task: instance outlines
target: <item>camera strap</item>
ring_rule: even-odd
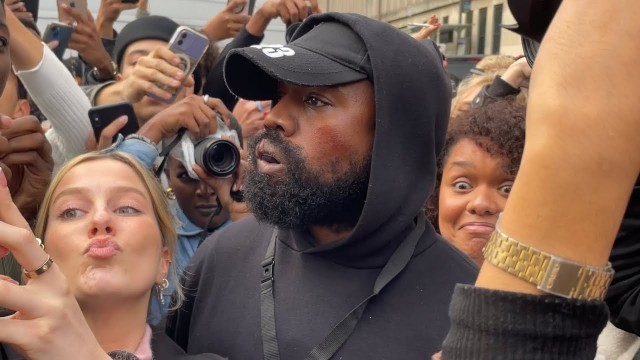
[[[402,272],[411,260],[419,240],[425,229],[425,216],[418,216],[416,227],[402,242],[391,256],[379,274],[375,281],[372,293],[346,315],[329,333],[320,344],[313,348],[304,360],[328,360],[340,349],[354,331],[370,300],[381,292],[384,288],[388,284]],[[276,333],[274,288],[275,274],[274,270],[275,262],[275,252],[277,240],[277,230],[275,228],[266,252],[265,257],[261,264],[262,268],[261,291],[261,323],[263,343],[263,355],[265,360],[279,360],[280,356]]]
[[[165,166],[168,159],[170,153],[173,149],[181,140],[186,131],[186,128],[181,128],[177,133],[175,138],[165,147],[164,146],[162,150],[159,154],[159,157],[162,157],[162,159],[155,171],[155,177],[160,178]]]

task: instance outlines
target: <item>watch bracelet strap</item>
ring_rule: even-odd
[[[497,228],[492,234],[483,251],[486,261],[499,268],[528,282],[536,285],[539,290],[563,297],[584,300],[597,300],[602,301],[612,280],[614,272],[610,263],[603,267],[584,265],[549,254],[521,243],[502,232]]]
[[[111,73],[109,78],[101,78],[97,66],[92,69],[93,74],[97,81],[98,80],[105,80],[103,81],[115,79],[118,72],[118,67],[116,63],[112,60],[110,60],[111,69]]]

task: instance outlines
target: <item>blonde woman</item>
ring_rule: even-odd
[[[128,353],[129,358],[148,359],[174,359],[178,358],[211,359],[213,355],[188,356],[160,331],[154,333],[147,322],[150,301],[155,301],[156,295],[170,281],[175,281],[170,270],[176,237],[171,215],[167,209],[162,190],[153,176],[137,162],[128,156],[113,152],[108,154],[92,153],[80,156],[65,165],[54,179],[44,198],[35,233],[43,242],[45,254],[36,246],[35,236],[26,230],[26,223],[15,213],[4,182],[4,176],[0,176],[0,200],[3,204],[0,213],[0,237],[5,241],[1,245],[9,248],[26,270],[29,279],[25,287],[0,281],[0,304],[18,311],[10,319],[0,319],[0,341],[11,344],[29,359],[80,358],[96,358],[95,353]],[[62,315],[71,317],[68,321],[78,326],[64,326],[81,332],[63,337],[68,343],[69,349],[53,340],[51,345],[37,351],[33,347],[22,343],[29,334],[38,334],[43,331],[55,333],[48,321]],[[96,348],[90,334],[86,334],[87,323],[101,349]],[[7,359],[23,358],[5,348]],[[15,246],[28,246],[24,255]],[[87,349],[91,356],[80,356],[82,349]],[[73,310],[79,305],[84,319]],[[83,344],[73,344],[81,338]],[[36,290],[38,295],[29,297]]]

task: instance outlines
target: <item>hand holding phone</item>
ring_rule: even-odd
[[[252,15],[254,10],[255,2],[255,0],[245,0],[243,4],[238,5],[233,9],[233,13],[237,14],[246,15]],[[229,5],[234,2],[238,2],[235,0],[228,0],[227,5]]]
[[[69,7],[74,9],[78,12],[84,17],[86,17],[88,12],[87,0],[57,0],[58,8],[58,15],[60,23],[70,24],[75,20],[62,10],[62,3]]]
[[[126,123],[112,138],[112,142],[117,141],[117,134],[120,133],[125,137],[138,131],[139,127],[134,110],[131,104],[125,101],[117,103],[99,106],[91,108],[88,113],[89,118],[95,137],[96,143],[99,144],[102,132],[114,121],[124,115],[126,115],[128,119]]]
[[[184,72],[183,83],[194,71],[209,46],[209,39],[204,35],[188,27],[180,26],[174,33],[170,41],[168,46],[171,51],[179,57],[181,63],[177,66]],[[182,88],[182,84],[177,88],[172,88],[163,84],[155,83],[159,88],[173,94],[174,95],[167,99],[156,96],[150,93],[148,95],[160,101],[167,103],[173,103]]]
[[[57,22],[53,22],[48,25],[45,30],[43,37],[43,41],[45,44],[49,43],[53,41],[57,41],[58,43],[57,47],[53,51],[57,57],[61,60],[68,46],[73,31],[72,27],[62,23]]]

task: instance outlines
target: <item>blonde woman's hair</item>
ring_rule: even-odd
[[[511,64],[515,62],[515,60],[512,56],[502,55],[490,55],[486,56],[476,64],[475,68],[486,72],[487,73],[493,73],[502,74]]]
[[[103,160],[113,160],[124,164],[134,171],[143,183],[150,196],[152,206],[162,237],[162,245],[168,248],[171,260],[175,253],[177,237],[175,226],[174,219],[168,208],[165,194],[158,181],[147,169],[136,160],[128,155],[118,152],[111,152],[91,152],[76,157],[63,165],[52,181],[44,197],[39,210],[35,231],[35,236],[43,239],[47,229],[49,212],[51,207],[53,194],[63,178],[74,168],[78,165],[94,161]],[[172,261],[167,275],[168,281],[174,281],[176,285],[175,294],[172,309],[178,308],[184,299],[184,295],[179,284],[174,261]]]
[[[490,74],[480,75],[473,75],[466,78],[458,85],[456,97],[452,99],[451,110],[451,120],[453,121],[459,114],[461,110],[467,110],[463,105],[468,105],[470,108],[470,102],[467,104],[466,99],[472,94],[477,95],[483,86],[491,84],[496,76],[495,72]]]

